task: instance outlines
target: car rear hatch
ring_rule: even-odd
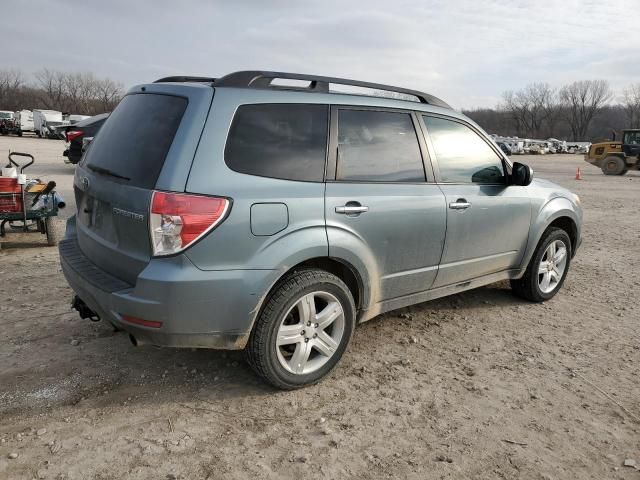
[[[135,284],[136,278],[149,262],[152,255],[152,249],[149,232],[149,212],[153,190],[183,192],[191,165],[213,99],[213,88],[207,85],[187,84],[152,84],[131,89],[104,124],[76,170],[74,185],[77,208],[77,239],[80,250],[101,269],[131,285]]]

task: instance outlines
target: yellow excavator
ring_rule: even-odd
[[[588,152],[585,156],[584,160],[589,163],[599,167],[605,175],[624,175],[630,170],[640,170],[640,129],[629,129],[623,131],[622,141],[615,141],[615,134],[612,141],[592,144]]]

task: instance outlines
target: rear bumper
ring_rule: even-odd
[[[75,237],[67,237],[59,245],[62,270],[70,286],[83,301],[103,319],[134,336],[138,344],[148,343],[161,346],[230,349],[242,349],[247,342],[258,305],[276,275],[275,270],[235,270],[203,271],[198,269],[184,255],[163,259],[153,259],[138,277],[135,286],[129,285],[102,270],[88,259],[78,247]],[[123,319],[123,315],[163,323],[159,329],[129,323]]]

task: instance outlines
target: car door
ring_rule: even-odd
[[[508,185],[507,163],[485,137],[471,125],[456,119],[433,115],[421,115],[426,130],[429,149],[435,159],[433,164],[437,181],[445,196],[447,208],[447,225],[445,245],[434,288],[463,282],[492,273],[519,268],[528,238],[531,220],[531,202],[526,187]]]
[[[406,111],[371,109],[364,107],[333,107],[331,115],[331,135],[325,199],[326,222],[330,256],[352,259],[354,264],[360,264],[368,271],[373,303],[404,296],[429,289],[435,280],[444,242],[446,215],[444,196],[438,186],[427,180],[423,158],[427,153],[423,137],[417,135],[417,115]],[[426,161],[429,180],[433,180],[430,162]]]

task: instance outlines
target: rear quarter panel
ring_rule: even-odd
[[[242,90],[242,95],[238,95],[235,89],[218,89],[193,163],[186,187],[187,192],[228,197],[232,202],[231,210],[226,220],[194,246],[187,250],[186,254],[197,267],[206,270],[245,269],[266,269],[284,271],[305,260],[328,255],[328,247],[324,218],[324,183],[305,182],[275,179],[245,174],[231,170],[224,161],[224,151],[228,132],[236,110],[239,105],[247,103],[288,103],[274,100],[268,92]],[[288,215],[286,227],[271,235],[255,235],[251,228],[251,208],[253,204],[285,204]],[[256,225],[263,219],[253,219]]]

